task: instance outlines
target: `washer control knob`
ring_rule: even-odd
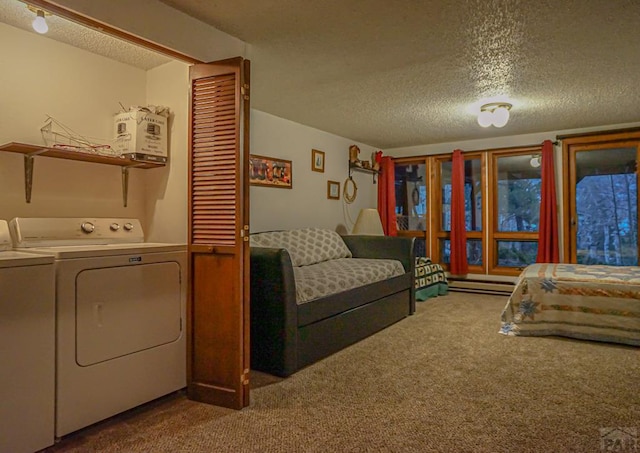
[[[82,231],[88,234],[93,232],[95,230],[95,226],[93,223],[89,222],[83,222],[81,225],[81,227]]]
[[[134,226],[132,223],[128,222],[124,224],[124,228],[126,231],[130,231],[133,230]]]
[[[116,230],[117,232],[120,228],[120,226],[119,224],[114,222],[110,225],[110,229],[115,232]]]

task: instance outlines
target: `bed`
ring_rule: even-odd
[[[536,336],[553,335],[582,339],[620,343],[629,345],[640,346],[640,267],[568,264],[534,264],[525,268],[517,279],[515,288],[501,315],[502,326],[499,332],[505,335]]]

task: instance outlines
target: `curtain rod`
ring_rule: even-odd
[[[530,148],[541,147],[543,142],[538,143],[526,145],[520,145],[508,147],[500,148],[489,148],[470,150],[462,150],[463,154],[468,153],[482,152],[495,151],[503,151],[524,148]],[[452,154],[453,150],[450,152],[443,152],[431,154],[425,154],[405,156],[398,157],[392,156],[394,160],[401,159],[405,160],[406,159],[421,158],[440,155]],[[557,146],[561,143],[557,140],[552,142],[553,145]]]
[[[524,148],[540,146],[542,146],[542,142],[538,144],[525,145],[514,147],[515,148],[520,148],[518,147]],[[555,146],[557,146],[561,143],[557,140],[553,141],[550,142]],[[507,149],[506,147],[505,149]]]
[[[556,140],[561,140],[571,138],[584,137],[597,135],[612,134],[632,132],[636,132],[640,131],[640,127],[634,127],[630,128],[617,129],[594,131],[581,133],[560,135],[556,135]]]
[[[469,153],[482,151],[486,152],[490,150],[493,151],[511,150],[513,149],[526,148],[541,147],[544,141],[544,139],[542,142],[533,144],[523,145],[516,145],[507,147],[497,148],[487,148],[472,150],[463,150],[462,153]],[[551,143],[556,146],[560,144],[557,140]]]

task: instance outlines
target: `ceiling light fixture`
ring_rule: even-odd
[[[510,114],[509,112],[512,107],[512,104],[504,102],[495,102],[493,103],[485,104],[480,107],[480,112],[477,119],[479,125],[486,128],[492,125],[499,128],[504,127],[508,122]]]
[[[536,168],[540,167],[541,165],[542,156],[539,154],[537,155],[532,155],[532,156],[529,163],[531,167]]]
[[[45,19],[45,15],[51,15],[40,9],[38,9],[30,5],[27,5],[28,9],[36,14],[36,18],[32,21],[32,26],[35,31],[41,34],[45,34],[48,30],[48,26]]]

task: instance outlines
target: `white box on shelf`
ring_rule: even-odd
[[[167,125],[168,119],[163,116],[143,111],[130,111],[115,115],[114,128],[114,148],[118,154],[127,156],[137,160],[142,160],[166,163],[167,157],[168,128]]]

